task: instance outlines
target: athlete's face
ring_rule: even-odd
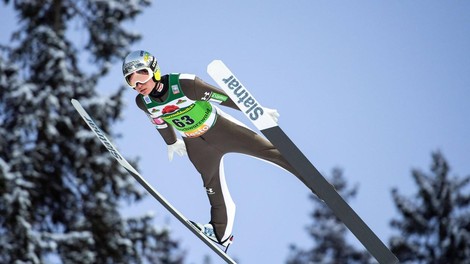
[[[148,95],[152,91],[156,84],[150,74],[150,72],[143,70],[130,74],[127,78],[128,83],[138,92],[143,95]]]
[[[154,88],[156,84],[153,80],[154,79],[151,79],[144,83],[137,83],[137,85],[135,89],[141,94],[144,95],[149,95]]]

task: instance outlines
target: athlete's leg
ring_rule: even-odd
[[[226,153],[231,152],[236,152],[241,153],[265,160],[273,163],[292,173],[294,175],[300,180],[305,183],[300,176],[300,175],[287,161],[281,154],[278,149],[275,148],[272,143],[260,135],[251,130],[245,126],[238,124],[231,120],[229,116],[224,115],[219,117],[217,121],[217,125],[207,133],[211,135],[211,144],[215,145]]]
[[[229,238],[232,232],[236,207],[229,192],[225,177],[223,165],[223,157],[224,153],[208,144],[203,138],[197,138],[193,139],[185,139],[188,155],[191,161],[202,176],[203,181],[211,206],[211,221],[209,222],[213,225],[218,241],[223,242]]]

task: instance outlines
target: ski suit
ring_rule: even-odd
[[[221,90],[206,83],[194,75],[186,74],[170,74],[162,76],[160,83],[164,85],[157,86],[151,94],[147,96],[139,94],[136,98],[136,105],[145,112],[160,133],[167,145],[175,143],[177,139],[174,129],[181,133],[190,160],[201,175],[211,207],[211,223],[214,228],[217,239],[222,242],[229,238],[232,232],[235,214],[235,205],[231,197],[226,183],[223,164],[224,155],[231,152],[241,153],[262,159],[278,165],[300,178],[288,162],[283,158],[278,150],[267,140],[245,126],[240,122],[226,114],[214,105],[215,103],[238,110],[236,104]]]

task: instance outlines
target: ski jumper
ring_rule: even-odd
[[[236,207],[231,197],[226,183],[223,164],[224,155],[231,152],[241,153],[262,159],[276,164],[297,176],[301,179],[291,165],[283,158],[278,150],[267,140],[245,126],[237,120],[224,113],[212,103],[216,103],[239,110],[236,104],[221,90],[204,82],[194,75],[184,74],[170,74],[162,76],[161,82],[163,87],[157,85],[161,91],[154,91],[149,96],[137,95],[136,103],[147,115],[160,133],[167,145],[175,143],[177,139],[175,129],[181,134],[190,160],[201,175],[211,207],[211,223],[214,228],[217,239],[222,242],[229,238],[232,232]]]

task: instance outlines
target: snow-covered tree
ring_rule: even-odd
[[[105,97],[96,92],[97,81],[108,72],[111,64],[118,63],[127,52],[129,45],[139,39],[140,35],[125,29],[122,24],[136,17],[142,9],[150,4],[149,0],[96,1],[92,0],[56,0],[28,1],[12,1],[13,8],[18,16],[18,26],[7,45],[2,45],[0,59],[0,263],[46,263],[50,262],[73,263],[141,263],[146,260],[155,263],[181,263],[183,257],[176,242],[172,240],[165,229],[153,227],[152,216],[146,215],[127,219],[120,215],[119,207],[122,202],[136,203],[144,197],[144,193],[122,167],[117,164],[93,134],[80,119],[70,102],[71,98],[79,99],[93,115],[96,122],[108,135],[112,135],[111,126],[120,118],[122,105],[121,96],[124,87],[117,87],[112,95]],[[81,48],[72,39],[73,35],[87,40]],[[4,4],[10,4],[10,0],[3,0]]]
[[[348,231],[345,225],[341,222],[324,202],[312,194],[310,198],[312,201],[314,210],[311,214],[313,222],[307,229],[309,235],[312,239],[314,245],[309,249],[302,249],[295,245],[291,245],[291,251],[287,263],[290,264],[311,264],[315,263],[332,264],[340,263],[355,264],[374,263],[368,251],[364,251],[358,250],[348,243],[346,235]],[[332,172],[332,176],[330,182],[341,196],[347,201],[355,196],[357,192],[357,186],[353,188],[348,188],[346,180],[345,180],[341,169],[335,168]]]
[[[391,226],[399,232],[390,239],[391,248],[402,263],[424,263],[428,264],[449,263],[470,263],[470,192],[469,188],[470,176],[462,177],[450,177],[450,167],[441,152],[434,152],[432,158],[431,173],[427,174],[419,170],[412,170],[412,176],[418,188],[417,193],[411,197],[407,198],[399,194],[396,188],[392,190],[393,198],[400,214],[400,218],[392,219]]]

